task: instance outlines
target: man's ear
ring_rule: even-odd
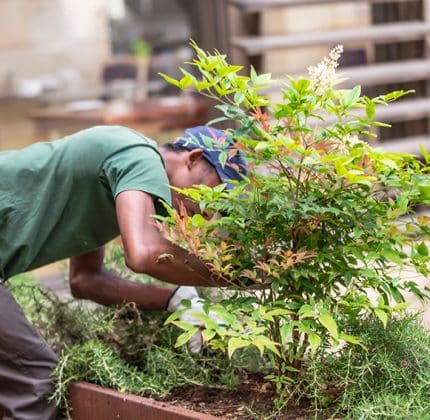
[[[200,162],[200,161],[203,157],[203,153],[202,149],[193,149],[188,153],[187,160],[187,165],[190,170],[195,164],[196,164]]]

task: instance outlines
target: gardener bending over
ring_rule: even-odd
[[[197,300],[197,292],[191,287],[170,288],[133,282],[116,276],[103,268],[103,245],[120,234],[123,243],[126,263],[134,272],[144,273],[166,282],[188,286],[223,286],[227,284],[223,278],[213,278],[207,266],[195,256],[161,237],[153,219],[154,214],[163,211],[162,200],[176,208],[183,202],[189,214],[200,213],[198,205],[170,190],[169,185],[182,188],[203,184],[213,187],[230,179],[240,179],[240,173],[246,172],[244,158],[238,153],[223,167],[219,161],[219,152],[207,147],[202,135],[215,139],[225,138],[223,131],[205,127],[196,127],[185,131],[183,138],[158,150],[154,142],[133,130],[123,127],[101,126],[85,130],[53,142],[38,143],[18,151],[0,152],[0,279],[0,309],[0,404],[13,419],[43,420],[56,418],[56,407],[46,399],[53,387],[51,373],[57,362],[56,356],[44,340],[31,326],[5,285],[5,281],[14,275],[70,257],[70,285],[73,296],[92,300],[105,305],[135,302],[141,309],[164,309],[175,310],[183,299]]]

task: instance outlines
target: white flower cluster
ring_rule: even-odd
[[[354,135],[348,134],[344,137],[344,141],[346,145],[352,148],[353,147],[357,145],[360,145],[365,146],[366,144],[365,142],[359,139],[357,135]]]
[[[325,90],[330,89],[333,87],[336,81],[336,69],[338,66],[338,61],[343,51],[343,45],[338,45],[330,51],[329,56],[324,58],[317,66],[312,66],[308,67],[309,77],[310,75],[311,86],[317,94],[322,94]]]

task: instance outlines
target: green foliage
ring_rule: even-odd
[[[317,408],[323,409],[325,405],[335,402],[337,412],[348,418],[372,419],[381,418],[416,419],[427,418],[430,408],[430,336],[417,321],[416,316],[408,316],[401,319],[390,319],[386,329],[381,329],[379,319],[372,317],[350,323],[346,327],[351,334],[359,335],[368,350],[344,347],[340,351],[330,354],[322,354],[307,361],[307,368],[305,393],[313,400]]]
[[[403,292],[410,291],[423,298],[423,293],[413,280],[404,280],[398,275],[399,269],[408,267],[428,276],[430,259],[425,240],[429,238],[429,217],[414,217],[414,205],[429,204],[430,167],[409,154],[383,152],[358,139],[374,136],[374,128],[387,126],[374,120],[376,108],[399,98],[410,92],[398,91],[372,98],[361,95],[361,88],[337,89],[335,70],[340,52],[339,46],[319,65],[310,69],[310,78],[293,79],[281,84],[282,102],[271,103],[263,90],[271,81],[270,75],[257,75],[252,67],[249,75],[240,74],[242,67],[228,64],[225,56],[217,52],[209,54],[192,43],[197,55],[192,64],[200,75],[195,76],[183,71],[184,77],[179,80],[164,78],[182,89],[190,87],[219,102],[218,109],[237,127],[228,131],[250,163],[249,175],[232,190],[203,186],[179,191],[200,204],[201,209],[218,215],[211,220],[172,211],[164,220],[165,234],[205,260],[216,273],[220,273],[231,282],[232,293],[218,304],[206,303],[206,316],[200,317],[206,326],[204,336],[209,345],[233,355],[238,349],[253,347],[273,358],[278,368],[274,378],[280,394],[293,387],[307,351],[314,353],[345,342],[364,347],[361,335],[350,334],[342,322],[375,314],[385,328],[393,312],[405,309]],[[178,312],[167,319],[185,331],[179,338],[182,345],[192,334],[194,326],[178,321]],[[213,310],[224,322],[215,326],[208,312]],[[375,303],[368,298],[369,289],[378,297]]]

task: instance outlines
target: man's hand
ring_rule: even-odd
[[[197,327],[204,327],[204,322],[193,317],[192,313],[200,312],[203,313],[203,304],[195,287],[189,286],[180,286],[175,290],[170,299],[167,308],[168,311],[172,312],[186,308],[182,303],[183,300],[189,300],[192,306],[181,315],[180,320],[188,322]],[[189,348],[192,353],[198,353],[201,349],[203,342],[203,338],[201,332],[199,331],[189,340],[188,345]],[[219,324],[221,321],[212,311],[208,314],[213,320]]]

